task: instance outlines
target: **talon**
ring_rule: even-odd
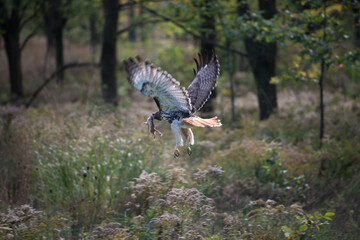
[[[155,140],[156,137],[156,133],[158,133],[161,137],[163,135],[160,131],[154,128],[153,128],[149,130],[150,134],[152,135]]]
[[[155,132],[156,132],[161,136],[163,136],[163,134],[158,130],[154,128]]]
[[[180,153],[178,149],[175,149],[174,153],[174,157],[175,159],[179,157],[180,155]]]
[[[187,147],[187,152],[190,157],[192,153],[192,151],[190,147],[189,147]]]

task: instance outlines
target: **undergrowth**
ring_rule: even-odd
[[[195,143],[192,157],[188,157],[184,148],[180,159],[173,160],[172,153],[175,142],[166,123],[155,122],[164,135],[161,139],[152,140],[142,122],[154,111],[152,102],[123,100],[131,106],[105,107],[97,103],[67,103],[59,107],[50,104],[28,109],[9,107],[0,107],[1,134],[0,139],[1,166],[0,185],[0,204],[1,210],[0,239],[231,239],[357,239],[360,233],[360,181],[358,176],[360,164],[359,128],[360,106],[356,100],[342,99],[336,95],[328,97],[326,135],[321,150],[317,140],[318,118],[311,93],[307,93],[308,99],[301,103],[289,101],[290,106],[279,106],[279,112],[265,122],[257,122],[255,109],[250,109],[243,112],[235,130],[229,128],[230,118],[225,109],[223,115],[218,114],[223,123],[222,129],[194,129]],[[289,93],[280,93],[279,98],[288,98]]]

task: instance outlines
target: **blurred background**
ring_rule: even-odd
[[[256,0],[181,0],[177,1],[155,0],[0,0],[0,239],[357,239],[360,234],[360,50],[360,2],[356,0]],[[143,122],[158,109],[153,100],[142,95],[128,83],[122,60],[138,55],[167,71],[186,88],[193,79],[194,57],[216,51],[222,69],[216,90],[199,114],[204,117],[217,115],[224,126],[214,129],[194,129],[195,143],[191,157],[183,148],[179,159],[173,158],[175,140],[167,122],[154,122],[165,136],[153,140]]]

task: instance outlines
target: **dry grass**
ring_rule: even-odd
[[[0,155],[2,159],[0,170],[0,180],[1,184],[0,195],[0,201],[2,201],[13,204],[22,204],[28,202],[30,189],[31,188],[33,158],[32,154],[33,146],[31,136],[26,131],[30,124],[21,109],[14,107],[0,107],[0,125],[2,126],[0,130]]]

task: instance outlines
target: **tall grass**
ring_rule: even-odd
[[[35,158],[38,162],[37,166],[36,183],[37,187],[35,197],[36,206],[46,207],[56,212],[66,212],[72,219],[76,219],[72,226],[73,233],[81,233],[86,229],[90,229],[107,217],[110,212],[122,209],[129,195],[124,189],[131,180],[139,175],[144,170],[151,171],[160,161],[163,155],[157,154],[161,146],[155,141],[148,142],[141,139],[130,138],[126,136],[122,137],[116,137],[109,135],[101,135],[92,140],[82,139],[73,139],[65,146],[54,144],[40,143],[39,148],[35,153]]]

